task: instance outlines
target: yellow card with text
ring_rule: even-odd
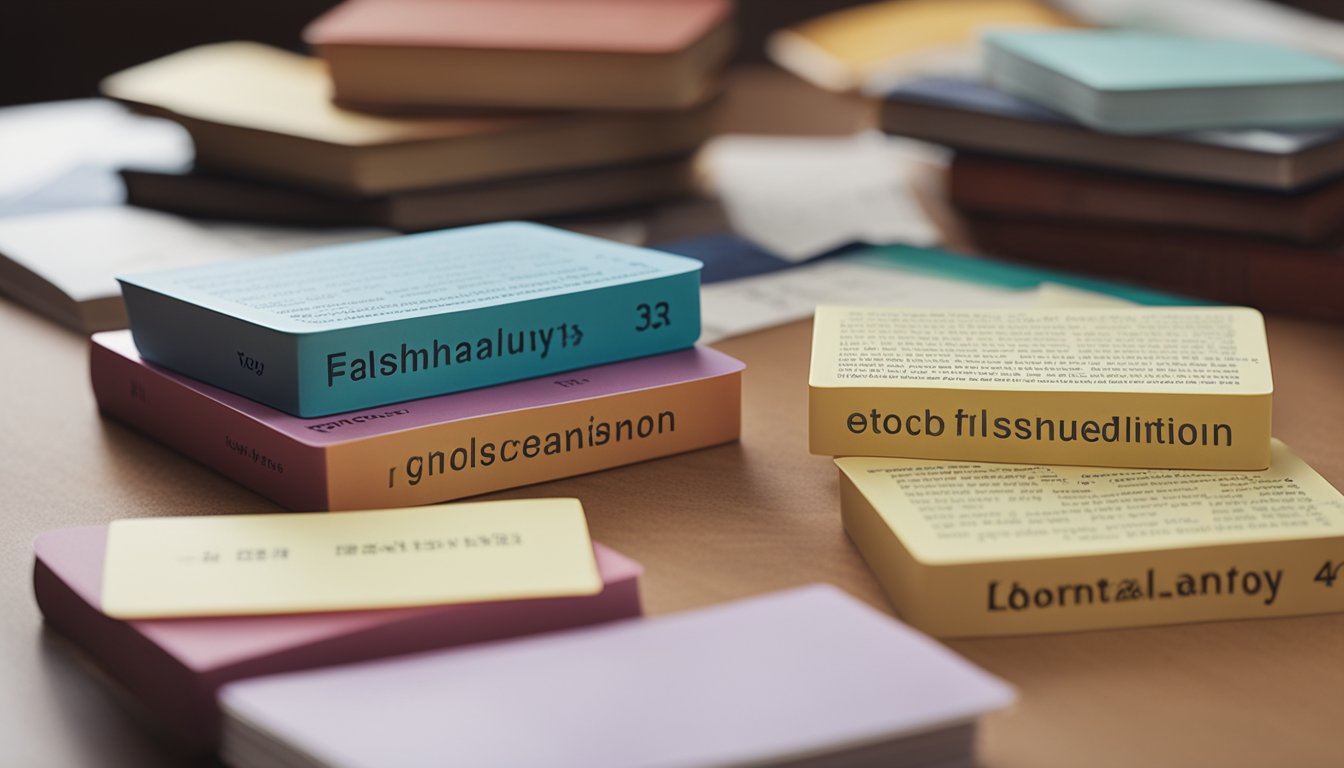
[[[557,498],[469,503],[354,512],[131,519],[115,521],[110,525],[104,570],[102,608],[108,616],[129,619],[320,612],[596,594],[602,587],[584,514],[578,499]]]

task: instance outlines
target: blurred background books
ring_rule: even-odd
[[[177,9],[155,9],[155,24],[117,20],[118,49],[89,44],[77,60],[26,51],[45,79],[12,78],[0,86],[0,103],[99,94],[108,97],[5,108],[0,120],[0,291],[86,333],[122,325],[110,275],[143,266],[115,245],[96,258],[77,257],[67,235],[23,223],[31,215],[73,216],[68,231],[84,230],[87,208],[107,208],[94,219],[142,232],[146,221],[125,204],[184,219],[158,218],[166,247],[189,226],[215,240],[219,221],[261,243],[313,233],[315,243],[510,219],[538,219],[644,245],[697,236],[742,239],[727,265],[753,250],[788,267],[857,245],[936,245],[1216,301],[1334,321],[1344,318],[1336,288],[1344,277],[1344,115],[1331,113],[1324,92],[1344,86],[1344,66],[1325,54],[1344,50],[1344,25],[1310,12],[1259,0],[1171,5],[1140,0],[890,0],[878,3],[564,0],[447,1],[355,0],[260,12],[244,8],[196,28],[168,26]],[[262,254],[285,249],[224,242],[191,249],[153,246],[155,253]],[[61,30],[60,39],[82,40],[99,20],[92,10]],[[894,287],[909,274],[886,269],[870,277]],[[773,138],[788,130],[832,134]],[[1173,104],[1194,115],[1174,123]],[[708,316],[707,328],[739,324]],[[748,280],[755,266],[727,270]],[[19,40],[0,57],[26,50]]]

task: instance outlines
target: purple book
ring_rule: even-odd
[[[920,633],[832,587],[816,585],[665,617],[626,621],[485,646],[257,679],[231,685],[220,692],[225,718],[221,754],[227,764],[255,768],[338,766],[345,768],[413,768],[450,765],[580,767],[601,766],[922,766],[970,765],[975,724],[981,715],[1009,704],[1015,697],[1010,687]]]
[[[247,678],[552,631],[642,615],[638,585],[642,569],[638,563],[596,543],[595,553],[605,589],[596,595],[379,610],[273,616],[125,621],[108,617],[99,610],[107,526],[94,526],[47,531],[35,540],[34,591],[47,622],[87,653],[111,679],[124,688],[176,739],[193,751],[213,749],[219,734],[219,711],[215,694],[222,685]]]

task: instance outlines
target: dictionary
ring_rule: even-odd
[[[103,93],[136,109],[179,122],[190,134],[199,168],[359,195],[375,195],[653,159],[693,151],[708,135],[712,105],[667,113],[574,112],[541,114],[450,115],[390,117],[346,110],[330,103],[330,81],[322,61],[254,43],[234,42],[195,47],[116,73],[101,83]]]
[[[984,73],[992,86],[1065,114],[1097,130],[1125,134],[1152,134],[1204,129],[1335,126],[1344,121],[1344,66],[1327,57],[1270,43],[1173,35],[1134,30],[997,30],[984,35]]]
[[[506,222],[386,239],[360,247],[327,247],[275,257],[119,277],[135,344],[146,359],[298,416],[313,417],[454,392],[690,347],[699,336],[699,261],[530,223]]]
[[[419,110],[467,107],[608,110],[679,110],[699,104],[711,96],[734,45],[729,0],[508,0],[504,3],[493,0],[346,0],[304,29],[304,39],[329,64],[334,98],[340,103],[376,110]]]
[[[590,767],[597,766],[866,766],[945,768],[972,764],[978,719],[1014,702],[1013,688],[918,632],[828,585],[812,585],[669,616],[620,622],[483,646],[244,681],[225,687],[220,696],[225,715],[221,751],[223,762],[255,768],[338,766],[345,768],[404,768],[429,765]]]
[[[1280,441],[1272,441],[1270,468],[1256,472],[1108,469],[860,457],[838,458],[844,528],[905,621],[939,637],[1025,634],[1344,611],[1344,584],[1337,584],[1344,566],[1344,496]]]
[[[95,663],[94,667],[168,736],[189,750],[205,752],[214,749],[220,729],[216,691],[226,683],[260,676],[444,648],[640,616],[641,608],[638,584],[642,569],[638,563],[600,544],[593,545],[604,588],[592,596],[509,600],[411,608],[282,615],[123,621],[106,616],[100,608],[107,525],[47,531],[34,540],[34,593],[47,623]]]
[[[1255,310],[1242,307],[919,309],[822,306],[815,314],[809,393],[809,440],[812,453],[837,456],[871,456],[1157,468],[1251,470],[1268,467],[1272,382],[1263,318]]]
[[[91,343],[91,378],[101,412],[144,432],[289,509],[300,511],[374,509],[433,503],[615,467],[737,440],[740,426],[741,362],[709,348],[696,348],[466,392],[313,419],[298,418],[146,362],[138,356],[128,331],[95,334]]]

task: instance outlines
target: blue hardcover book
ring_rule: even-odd
[[[700,335],[699,261],[528,223],[507,222],[317,249],[281,256],[119,277],[135,343],[144,359],[301,417],[313,417],[486,386],[690,347]]]

